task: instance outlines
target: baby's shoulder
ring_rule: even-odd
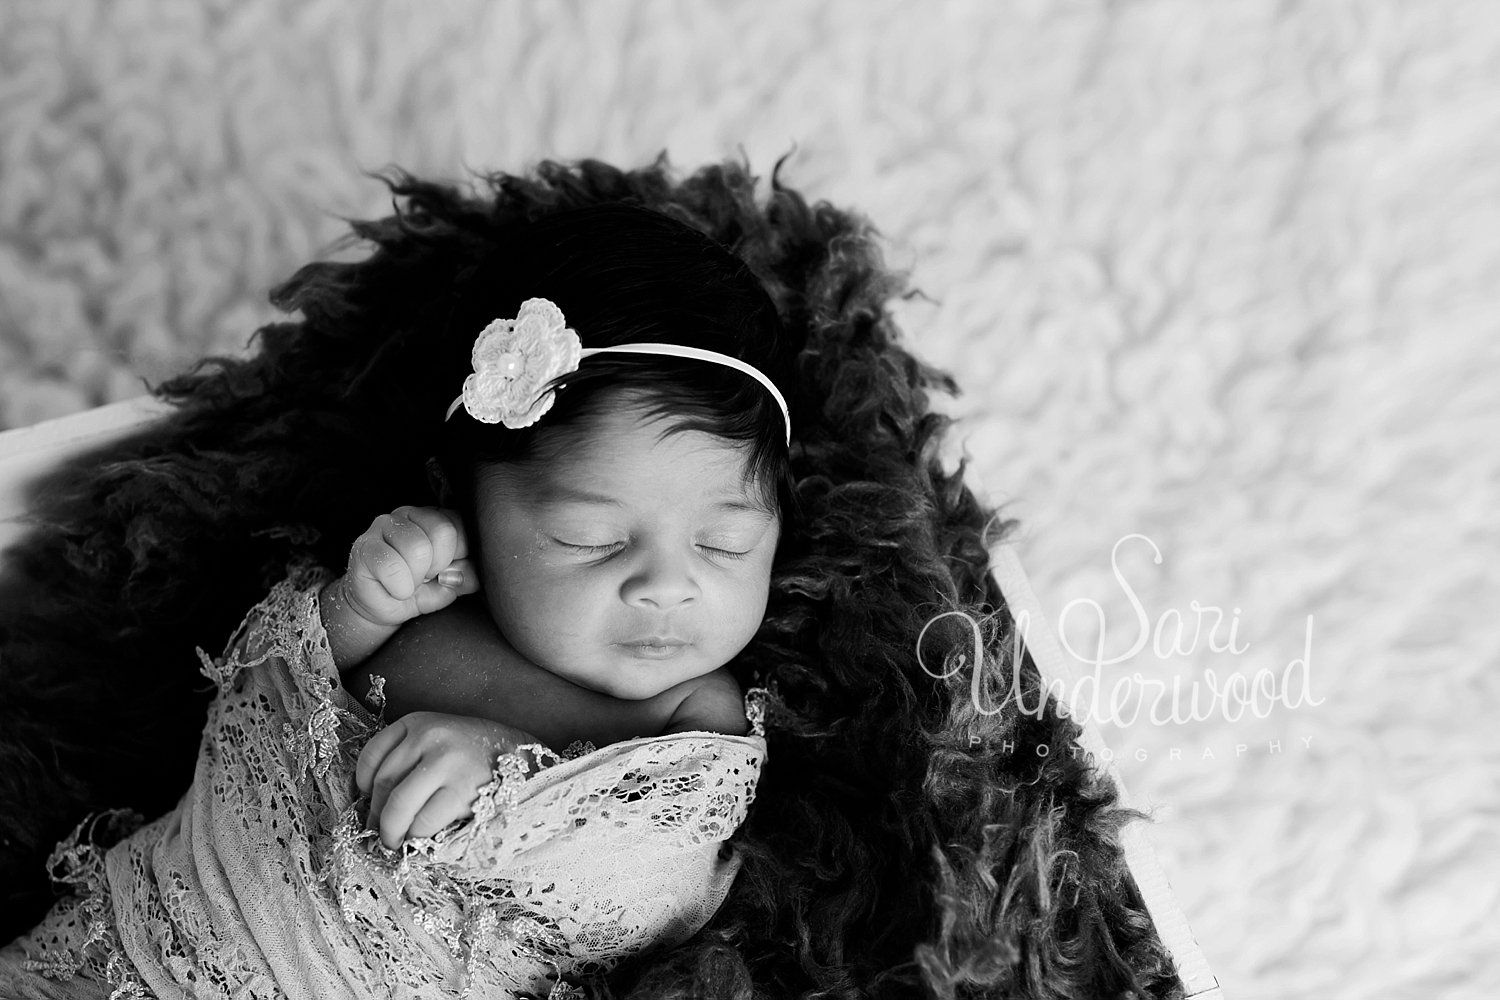
[[[694,680],[663,731],[662,735],[684,732],[714,732],[738,736],[749,735],[750,724],[745,712],[744,694],[728,668],[722,667]]]

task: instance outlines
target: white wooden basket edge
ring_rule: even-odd
[[[69,457],[90,448],[118,438],[168,411],[169,405],[148,394],[31,425],[0,432],[0,552],[16,540],[25,529],[20,520],[25,512],[26,491],[31,482]]]
[[[30,425],[0,432],[0,466],[34,454],[47,453],[56,455],[95,443],[101,443],[124,434],[133,428],[169,411],[171,406],[147,394]]]

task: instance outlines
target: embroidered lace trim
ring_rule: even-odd
[[[765,754],[765,689],[746,692],[750,737],[685,732],[596,748],[576,743],[562,756],[534,743],[500,756],[470,819],[389,852],[363,824],[367,800],[359,795],[352,776],[360,749],[382,725],[383,684],[373,682],[367,709],[343,690],[319,618],[317,596],[327,571],[300,564],[244,619],[221,658],[199,651],[203,671],[220,689],[208,715],[193,787],[175,811],[135,830],[140,817],[111,812],[83,823],[50,859],[54,875],[74,890],[28,938],[29,969],[58,980],[80,975],[114,987],[113,1000],[154,997],[321,998],[514,996],[527,992],[562,998],[580,994],[567,981],[606,972],[628,956],[685,941],[711,918],[727,894],[741,860],[723,844],[746,817]]]

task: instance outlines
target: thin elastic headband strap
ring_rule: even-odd
[[[790,421],[789,408],[784,397],[771,380],[756,368],[736,358],[716,352],[670,343],[633,343],[614,346],[582,349],[579,354],[580,359],[593,355],[605,353],[618,353],[672,356],[720,364],[744,373],[759,382],[772,396],[778,405],[783,416],[787,444],[790,445]],[[449,419],[464,400],[462,394],[449,406],[445,419]]]
[[[737,370],[755,379],[770,393],[778,405],[783,416],[787,444],[790,445],[790,418],[788,405],[784,397],[771,380],[758,369],[734,357],[720,353],[671,343],[630,343],[616,346],[584,349],[580,351],[580,358],[603,353],[623,353],[672,356],[720,364]]]

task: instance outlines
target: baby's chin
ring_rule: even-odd
[[[710,673],[723,665],[688,647],[683,653],[667,656],[612,649],[604,656],[580,669],[546,657],[533,660],[542,668],[579,686],[620,700],[639,701],[651,699],[676,686]]]

